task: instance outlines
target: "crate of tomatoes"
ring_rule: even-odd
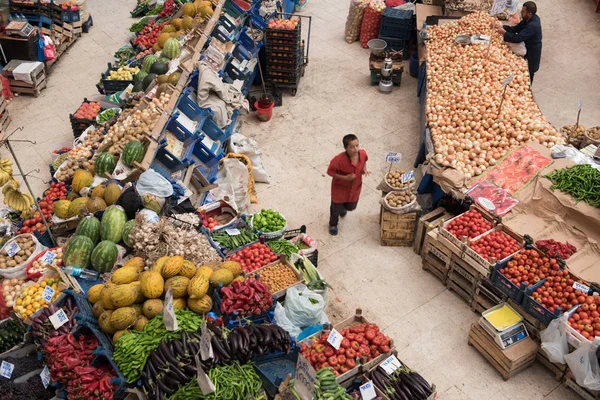
[[[494,218],[488,213],[475,206],[472,206],[467,212],[445,221],[439,229],[441,235],[445,237],[448,241],[459,249],[462,249],[465,243],[469,239],[473,239],[491,230],[495,225]]]
[[[508,261],[510,257],[520,250],[524,245],[524,240],[522,236],[500,224],[495,226],[492,230],[474,238],[469,240],[464,248],[464,255],[470,258],[490,272],[493,266],[499,263],[504,263]]]
[[[255,242],[233,253],[227,257],[227,261],[236,261],[241,265],[243,272],[250,273],[278,260],[278,255],[273,252],[267,244],[260,242]]]
[[[584,343],[591,343],[596,337],[600,337],[600,296],[589,295],[585,293],[582,293],[577,296],[577,305],[567,312],[568,316],[566,331],[568,343],[577,348]]]

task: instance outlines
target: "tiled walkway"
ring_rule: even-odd
[[[351,315],[359,306],[393,338],[401,359],[436,384],[441,399],[561,399],[576,398],[573,393],[563,388],[543,366],[537,364],[506,382],[467,342],[468,326],[478,318],[467,305],[432,276],[421,269],[421,259],[408,248],[380,247],[379,242],[379,192],[375,189],[386,168],[385,153],[391,151],[403,152],[402,168],[410,169],[418,147],[418,106],[415,79],[404,73],[401,87],[386,96],[369,85],[368,52],[357,43],[349,45],[343,39],[348,0],[311,0],[304,14],[313,15],[309,62],[296,97],[285,94],[283,107],[276,108],[271,122],[261,124],[251,115],[246,117],[242,133],[258,140],[263,152],[263,160],[272,183],[257,185],[260,207],[276,208],[288,218],[290,228],[306,223],[309,234],[319,240],[319,268],[335,288],[329,302],[329,316],[336,321]],[[73,139],[68,117],[79,105],[84,97],[96,94],[95,85],[115,50],[128,41],[129,13],[136,1],[104,0],[89,2],[96,24],[56,65],[49,78],[49,87],[36,99],[26,96],[16,98],[10,106],[12,129],[22,125],[24,131],[15,135],[36,141],[37,145],[17,144],[16,149],[27,170],[40,169],[35,175],[47,181],[50,143]],[[582,125],[600,125],[600,82],[597,71],[600,55],[598,18],[593,0],[545,0],[538,3],[544,31],[544,46],[541,70],[536,75],[534,87],[535,98],[546,116],[556,127],[575,122],[578,99],[583,99]],[[368,165],[372,175],[366,179],[358,209],[340,222],[340,235],[332,238],[327,232],[330,178],[325,173],[329,159],[342,150],[341,139],[346,133],[355,133],[370,157]],[[41,179],[31,179],[39,196],[45,186]]]

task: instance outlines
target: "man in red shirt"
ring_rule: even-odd
[[[337,228],[339,217],[343,217],[350,211],[356,209],[362,186],[362,175],[368,175],[366,163],[368,159],[367,153],[359,148],[358,138],[352,134],[344,136],[343,141],[345,151],[333,158],[327,170],[327,174],[332,177],[331,194],[332,199],[330,209],[329,233],[335,236],[339,232]]]

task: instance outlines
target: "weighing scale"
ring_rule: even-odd
[[[528,333],[520,315],[506,303],[503,303],[483,312],[479,322],[480,326],[493,338],[500,348],[505,349],[527,338]],[[508,315],[507,324],[499,324],[494,317],[498,316],[500,313],[504,317]]]
[[[32,25],[25,21],[11,21],[5,28],[7,34],[11,35],[24,37],[26,38],[33,32],[34,28]]]

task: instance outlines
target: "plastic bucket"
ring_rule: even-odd
[[[262,122],[266,122],[270,120],[271,119],[274,106],[274,101],[270,101],[272,102],[265,108],[261,107],[260,100],[258,100],[254,103],[255,109],[256,107],[258,119]]]

